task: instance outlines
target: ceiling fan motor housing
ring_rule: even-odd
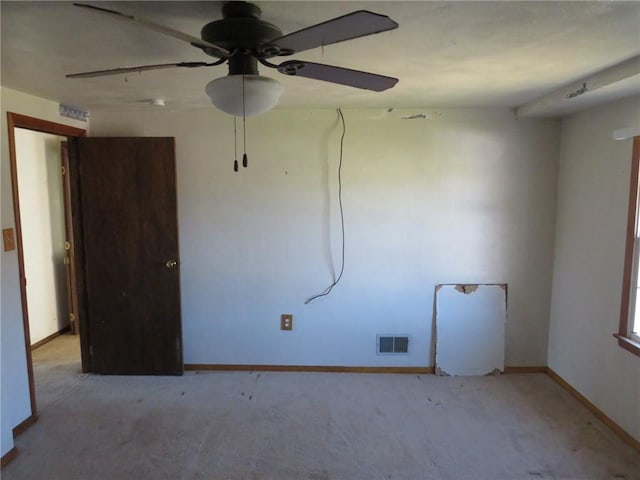
[[[225,3],[222,10],[223,19],[214,21],[207,24],[201,29],[201,38],[206,41],[223,47],[235,53],[228,59],[229,65],[229,75],[242,74],[258,74],[256,55],[273,56],[280,53],[270,49],[266,52],[261,52],[261,47],[271,40],[282,36],[282,31],[273,24],[260,19],[261,13],[260,8],[253,4],[241,1],[231,1]],[[217,56],[212,52],[206,52],[213,56]]]

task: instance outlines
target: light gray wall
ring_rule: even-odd
[[[335,111],[277,110],[247,121],[250,168],[236,174],[232,172],[233,142],[231,118],[213,109],[190,111],[92,112],[92,135],[176,136],[185,361],[189,363],[261,363],[350,365],[431,365],[433,290],[436,283],[465,282],[505,282],[509,284],[506,365],[545,365],[553,246],[559,123],[551,120],[516,120],[508,110],[443,110],[431,120],[407,121],[381,110],[348,110],[343,169],[346,231],[346,266],[343,280],[329,296],[305,306],[304,299],[328,286],[339,263],[339,229],[335,178],[339,149],[340,130]],[[2,455],[12,447],[11,429],[30,414],[16,252],[2,252]],[[59,118],[57,104],[2,88],[2,228],[14,227],[5,118],[6,110],[81,127],[88,125]],[[411,353],[408,357],[375,356],[376,333],[400,333],[412,336]],[[294,331],[279,331],[279,314],[294,313]]]
[[[0,325],[0,451],[3,456],[13,447],[12,429],[31,415],[30,406],[24,333],[20,295],[17,250],[6,252],[2,249],[0,256],[1,284]],[[1,228],[15,228],[11,182],[7,127],[6,120],[7,112],[17,113],[86,129],[87,124],[58,117],[58,104],[13,90],[2,87],[0,91],[1,113],[0,117],[1,155],[1,186],[0,190],[1,200]]]
[[[617,129],[640,126],[640,100],[636,96],[564,118],[562,128],[562,144],[559,177],[558,211],[548,365],[613,420],[640,441],[640,359],[619,346],[612,334],[618,331],[623,270],[632,144],[632,140],[614,141],[611,133]]]
[[[461,109],[433,112],[432,120],[401,120],[402,111],[345,110],[347,129],[344,146],[343,187],[346,235],[346,264],[343,279],[330,295],[305,306],[304,299],[329,285],[340,262],[340,238],[335,179],[341,130],[334,110],[278,110],[247,120],[250,168],[233,173],[234,144],[232,118],[213,109],[189,111],[92,111],[91,132],[92,136],[176,136],[185,363],[199,363],[433,366],[431,343],[434,286],[438,283],[464,282],[509,283],[509,301],[506,350],[506,365],[545,365],[554,235],[559,122],[552,120],[516,120],[511,111],[500,109]],[[378,333],[410,334],[410,356],[376,356],[375,347]],[[294,313],[293,332],[279,331],[281,313]],[[461,332],[460,341],[474,341]]]
[[[67,138],[18,128],[15,133],[16,158],[22,222],[21,223],[25,272],[27,283],[27,298],[31,345],[57,332],[69,324],[68,311],[66,267],[64,261],[66,254],[64,243],[66,239],[64,217],[63,191],[62,187],[60,145]]]

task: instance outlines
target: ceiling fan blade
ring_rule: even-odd
[[[64,77],[69,78],[86,78],[104,76],[128,73],[179,67],[191,68],[211,66],[220,64],[220,62],[207,63],[205,62],[178,62],[180,63],[159,64],[142,66],[118,68],[103,70],[69,74]]]
[[[288,54],[307,50],[320,46],[328,45],[397,28],[398,24],[387,16],[363,10],[359,10],[303,29],[269,41],[269,45],[275,45]]]
[[[389,89],[396,85],[399,79],[376,74],[328,65],[302,61],[287,61],[277,66],[279,72],[287,75],[298,76],[340,84],[379,92]]]
[[[112,15],[125,20],[134,22],[155,31],[186,42],[218,57],[227,57],[231,54],[228,50],[222,47],[173,29],[136,16],[89,4],[83,3],[74,3],[73,5]]]

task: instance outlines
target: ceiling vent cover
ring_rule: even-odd
[[[409,337],[405,335],[377,335],[377,354],[385,355],[392,354],[408,354],[408,349]]]

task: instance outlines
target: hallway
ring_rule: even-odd
[[[32,351],[37,411],[41,413],[46,410],[54,403],[62,398],[88,376],[81,371],[79,336],[66,333],[39,347]]]

